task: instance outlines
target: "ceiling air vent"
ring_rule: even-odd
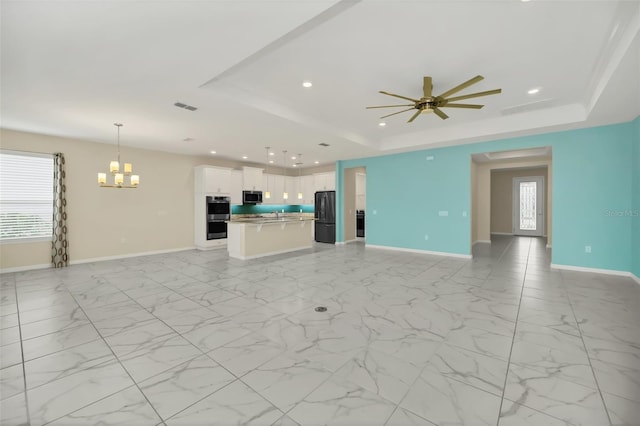
[[[180,102],[176,102],[175,101],[174,106],[181,108],[186,109],[190,111],[194,111],[198,109],[199,108],[189,105]]]
[[[317,145],[325,147],[331,146],[329,144],[322,142],[324,143],[320,143]]]

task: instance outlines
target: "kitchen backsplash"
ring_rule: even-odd
[[[259,204],[255,205],[231,205],[231,214],[259,214],[272,213],[275,211],[287,213],[299,213],[302,208],[302,213],[314,213],[314,207],[312,204],[294,205],[279,205],[271,204],[267,205],[263,204]]]

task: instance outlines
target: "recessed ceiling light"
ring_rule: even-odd
[[[269,160],[269,163],[272,164],[274,163],[274,160]]]
[[[314,164],[319,164],[319,161],[315,160],[317,161],[314,161]]]
[[[296,159],[296,156],[292,156],[291,159],[294,160]]]
[[[531,95],[538,93],[541,90],[538,88],[534,88],[529,90],[528,91],[527,93]]]
[[[211,154],[216,154],[216,151],[212,151],[214,150],[210,151]]]
[[[295,164],[293,164],[293,167],[297,167],[297,165]]]
[[[313,84],[309,81],[304,81],[302,84],[303,87],[308,88],[312,87]]]
[[[377,124],[381,127],[387,126],[386,125],[386,123],[384,122],[380,122]]]
[[[242,156],[242,159],[246,159],[249,157],[245,156]]]
[[[276,154],[274,152],[270,152],[269,154],[270,156],[274,156]]]

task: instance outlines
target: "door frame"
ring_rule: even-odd
[[[545,183],[544,176],[525,176],[521,177],[514,177],[512,181],[512,229],[513,235],[530,236],[536,236],[541,237],[545,235],[544,229],[545,225],[545,214],[546,210],[545,201],[545,194],[544,187]],[[532,181],[537,181],[536,202],[536,208],[537,212],[536,219],[536,230],[534,231],[519,230],[520,194],[520,182],[530,182]]]

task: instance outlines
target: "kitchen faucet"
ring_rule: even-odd
[[[280,218],[279,217],[279,212],[276,210],[274,210],[273,213],[275,213],[276,219]]]

